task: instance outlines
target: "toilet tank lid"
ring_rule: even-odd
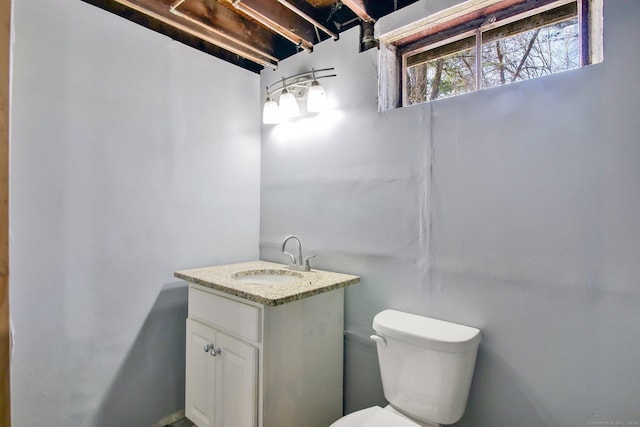
[[[399,311],[393,310],[384,310],[375,316],[373,322],[373,329],[382,335],[392,337],[416,345],[452,352],[462,352],[476,348],[481,339],[480,331],[475,328],[458,324]]]

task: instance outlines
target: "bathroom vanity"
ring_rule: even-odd
[[[186,416],[200,427],[325,427],[342,416],[344,286],[358,283],[360,277],[316,270],[306,272],[289,270],[284,265],[261,261],[180,271],[173,275],[189,282],[186,357]]]

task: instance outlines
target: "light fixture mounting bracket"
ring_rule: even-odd
[[[283,91],[285,88],[299,98],[304,98],[307,94],[309,88],[314,81],[327,78],[336,77],[338,74],[326,74],[335,70],[334,66],[329,68],[314,69],[296,74],[288,77],[284,77],[268,86],[267,87],[267,92],[268,96],[272,96]]]

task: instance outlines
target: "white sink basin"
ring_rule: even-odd
[[[303,279],[303,275],[292,271],[282,270],[251,270],[234,273],[231,277],[235,280],[245,283],[256,284],[283,284],[299,282]]]

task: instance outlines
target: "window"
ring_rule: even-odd
[[[494,1],[492,6],[463,11],[452,19],[450,13],[446,21],[433,21],[430,25],[394,44],[396,56],[401,67],[400,79],[402,105],[410,105],[434,100],[573,69],[594,62],[594,46],[590,46],[590,20],[595,14],[590,8],[596,0],[542,0],[538,1],[509,1],[510,7],[499,7],[507,2]]]

